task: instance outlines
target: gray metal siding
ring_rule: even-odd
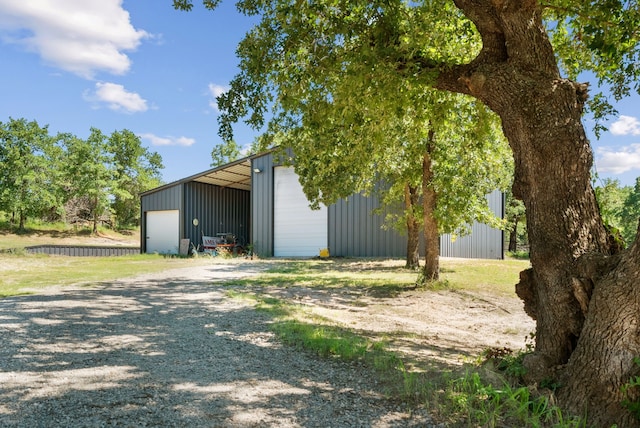
[[[328,216],[328,233],[330,253],[335,256],[354,257],[406,257],[407,237],[392,229],[381,229],[386,212],[374,215],[371,211],[379,206],[378,198],[354,195],[329,207]],[[274,161],[273,154],[268,154],[252,159],[252,169],[260,169],[260,173],[253,172],[251,199],[251,241],[257,254],[265,256],[273,256],[273,208],[274,198],[273,175]],[[503,258],[503,232],[485,225],[476,223],[472,227],[472,235],[460,238],[452,243],[449,235],[443,235],[440,240],[442,256],[499,259]],[[496,191],[488,195],[489,205],[497,216],[503,217],[503,197],[502,192]]]
[[[489,259],[502,259],[504,255],[503,247],[504,243],[504,237],[502,231],[477,222],[472,225],[472,230],[471,234],[463,237],[458,237],[454,242],[449,234],[442,235],[440,239],[440,255],[446,257],[476,258]],[[493,213],[501,219],[504,215],[504,194],[499,191],[495,191],[487,196],[489,206]]]
[[[250,240],[254,247],[255,254],[265,257],[273,256],[273,222],[274,200],[274,163],[272,154],[268,154],[252,160],[252,180],[251,203],[252,207],[251,214],[251,235]],[[256,168],[261,171],[259,173],[255,172]]]
[[[182,222],[183,226],[180,237],[189,239],[196,246],[202,243],[201,238],[202,234],[209,236],[214,236],[219,233],[230,233],[235,235],[241,243],[245,244],[249,241],[250,192],[243,190],[222,187],[196,182],[184,183],[184,197]],[[193,219],[198,219],[198,226],[193,226]]]
[[[329,207],[329,248],[331,255],[349,257],[404,257],[406,253],[406,238],[393,229],[383,229],[384,219],[387,214],[386,210],[379,214],[375,214],[372,212],[380,206],[377,198],[358,194],[351,196],[345,200],[341,200]]]
[[[146,212],[151,211],[176,210],[181,210],[182,208],[182,184],[176,184],[176,185],[154,192],[146,194],[141,197],[141,226],[140,239],[141,237],[140,247],[142,253],[146,252]],[[179,216],[183,216],[181,211]]]
[[[106,246],[102,247],[94,246],[80,246],[58,245],[42,245],[26,247],[24,248],[29,253],[82,257],[95,257],[118,256],[131,255],[140,254],[140,247]]]

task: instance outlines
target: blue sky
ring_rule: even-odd
[[[162,156],[164,165],[163,180],[169,182],[209,169],[211,161],[210,153],[213,146],[221,143],[217,130],[215,96],[224,90],[237,71],[236,46],[255,21],[238,13],[233,1],[223,1],[215,12],[205,10],[197,0],[193,11],[189,13],[175,11],[167,0],[0,0],[0,121],[8,121],[9,117],[35,120],[41,125],[49,125],[50,133],[69,132],[86,139],[92,126],[108,133],[117,130],[129,129],[141,137],[144,145]],[[633,184],[640,171],[640,97],[635,96],[616,105],[620,115],[609,122],[610,129],[598,140],[590,133],[599,176],[617,178],[625,185]],[[241,125],[235,128],[236,142],[247,147],[257,134]]]

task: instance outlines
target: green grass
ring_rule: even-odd
[[[81,283],[86,284],[96,283],[174,268],[183,267],[207,261],[203,260],[173,258],[168,258],[157,255],[141,255],[110,257],[76,257],[52,256],[37,254],[0,254],[0,297],[4,297],[35,292],[46,287]]]
[[[481,361],[468,365],[463,370],[435,362],[422,367],[414,361],[404,361],[397,353],[393,352],[385,338],[372,339],[346,326],[312,313],[305,307],[263,294],[262,290],[304,287],[340,293],[378,297],[393,297],[415,285],[417,272],[404,269],[402,261],[395,262],[353,259],[328,259],[330,260],[276,261],[269,270],[257,277],[229,282],[228,294],[233,297],[254,300],[256,308],[272,316],[272,328],[282,342],[326,358],[356,361],[369,367],[386,394],[413,406],[424,406],[449,426],[549,426],[568,427],[581,426],[579,421],[566,420],[546,395],[516,383],[522,369],[520,356],[503,356],[488,379]],[[204,259],[165,258],[157,255],[143,255],[99,258],[32,255],[19,251],[15,254],[0,254],[0,297],[36,292],[43,287],[81,283],[90,284],[171,268],[211,262]],[[441,280],[421,292],[440,292],[448,290],[489,293],[500,296],[513,296],[519,272],[528,267],[528,262],[521,260],[468,260],[442,259],[441,264]],[[12,231],[0,231],[0,248],[22,248],[28,245],[59,242],[62,237],[81,241],[88,232],[52,229],[36,229],[24,234],[17,234]]]
[[[394,266],[349,260],[299,261],[279,263],[261,276],[245,281],[235,281],[227,293],[233,297],[253,300],[258,310],[264,311],[272,317],[271,328],[282,342],[326,358],[335,358],[347,361],[358,361],[370,368],[383,390],[388,396],[413,406],[424,406],[442,422],[450,426],[466,426],[501,427],[505,426],[556,427],[582,427],[585,423],[579,419],[568,418],[554,405],[551,392],[525,386],[520,383],[523,372],[522,359],[523,353],[499,352],[483,356],[461,368],[433,362],[420,364],[414,361],[406,361],[389,347],[384,339],[375,340],[336,322],[313,313],[307,307],[262,294],[261,288],[302,286],[344,292],[354,292],[358,290],[390,296],[415,283],[416,273],[403,269],[398,263]],[[445,259],[441,262],[443,279],[437,283],[435,288],[423,292],[438,292],[444,288],[458,291],[491,293],[500,296],[513,296],[519,272],[528,267],[528,262],[519,260],[467,260]],[[252,286],[244,292],[242,285]]]
[[[255,285],[265,287],[303,287],[325,289],[355,290],[377,297],[392,297],[415,285],[418,273],[404,268],[402,263],[389,264],[384,261],[359,261],[355,259],[338,259],[326,261],[317,260],[307,261],[283,261],[270,269],[256,279],[239,280],[226,283],[231,286]],[[519,281],[519,272],[529,267],[529,262],[522,260],[475,260],[446,258],[441,260],[441,279],[427,287],[431,290],[454,290],[478,292],[485,292],[502,296],[514,296],[514,285]]]
[[[283,343],[311,352],[325,358],[336,358],[347,361],[359,361],[371,368],[387,395],[411,405],[427,407],[432,414],[437,416],[449,426],[474,426],[493,427],[516,426],[541,427],[583,427],[585,422],[575,418],[564,418],[559,408],[554,405],[550,395],[516,383],[510,373],[518,372],[521,367],[521,355],[503,355],[499,362],[504,364],[499,371],[493,371],[490,380],[485,380],[481,374],[485,371],[484,362],[467,365],[461,370],[444,369],[440,372],[412,370],[395,352],[390,351],[384,341],[373,341],[327,319],[310,313],[301,306],[288,303],[284,300],[231,290],[227,293],[233,297],[254,300],[258,310],[265,311],[273,317],[272,329]]]
[[[446,259],[441,262],[441,279],[447,282],[452,289],[463,290],[478,292],[487,292],[499,295],[514,295],[514,286],[519,280],[519,273],[523,270],[529,267],[529,262],[525,260],[478,260],[456,259]]]
[[[393,297],[415,284],[417,272],[396,267],[376,267],[376,261],[360,261],[356,259],[338,259],[325,261],[318,260],[302,261],[281,261],[256,279],[239,280],[228,282],[228,286],[240,286],[255,285],[267,288],[274,287],[305,287],[309,288],[342,290],[346,292],[353,291],[379,297]],[[378,264],[384,264],[381,260]]]

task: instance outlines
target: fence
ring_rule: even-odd
[[[83,246],[61,245],[39,245],[35,246],[25,247],[25,251],[32,253],[37,253],[54,255],[73,256],[98,257],[131,255],[140,254],[140,247],[110,246]]]

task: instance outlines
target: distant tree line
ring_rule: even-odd
[[[114,228],[124,228],[139,225],[140,207],[139,194],[161,184],[162,159],[159,154],[141,146],[140,138],[129,130],[115,131],[108,135],[95,128],[91,128],[89,138],[83,139],[69,133],[50,134],[47,125],[41,126],[35,121],[10,118],[8,122],[0,122],[0,210],[8,214],[10,221],[23,231],[27,218],[74,223],[91,223],[93,233],[97,233],[98,223],[108,224]]]
[[[609,178],[602,180],[600,185],[595,187],[596,196],[600,207],[600,211],[604,222],[611,234],[617,241],[616,245],[620,245],[624,248],[630,246],[634,239],[638,228],[638,222],[640,218],[640,177],[637,177],[634,186],[622,186],[619,180]]]
[[[601,180],[595,179],[594,186],[601,215],[612,239],[617,241],[613,244],[620,248],[626,248],[632,243],[636,233],[640,216],[640,177],[637,177],[634,186],[622,186],[619,180],[608,178]],[[528,250],[528,238],[526,230],[526,218],[524,204],[512,196],[511,192],[507,192],[505,216],[507,223],[508,251],[512,253]]]

